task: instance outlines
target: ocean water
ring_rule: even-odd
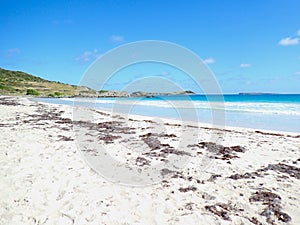
[[[74,104],[82,106],[97,108],[104,110],[114,111],[129,114],[143,115],[157,117],[163,117],[181,120],[200,122],[220,125],[279,131],[300,132],[300,94],[267,94],[263,95],[211,95],[207,96],[203,95],[165,96],[160,96],[149,98],[100,98],[96,99],[86,98],[63,98],[59,99],[45,98],[36,99],[39,101],[72,105]]]

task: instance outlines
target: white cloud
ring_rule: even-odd
[[[280,40],[278,44],[283,46],[296,45],[299,43],[299,38],[295,38],[287,37],[288,38],[284,38]]]
[[[216,60],[214,58],[210,57],[208,58],[203,60],[204,63],[207,64],[212,64],[216,62]]]
[[[246,63],[243,63],[239,65],[241,66],[239,67],[243,68],[247,68],[251,67],[251,64]]]
[[[76,61],[80,63],[86,63],[91,61],[94,60],[100,56],[98,53],[98,51],[99,50],[95,49],[92,51],[84,51],[82,54],[75,58]]]
[[[111,41],[114,42],[123,42],[125,40],[123,36],[117,35],[112,35],[110,38]]]
[[[295,75],[300,75],[300,70],[299,72],[295,72]]]
[[[297,33],[298,36],[300,36],[300,28]]]

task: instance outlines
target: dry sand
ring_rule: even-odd
[[[202,125],[198,128],[191,126],[182,127],[169,120],[164,120],[164,130],[160,126],[154,127],[157,123],[139,116],[130,116],[130,127],[123,126],[123,116],[117,116],[111,120],[111,115],[99,111],[93,121],[72,121],[73,107],[38,103],[22,97],[0,97],[0,127],[1,131],[0,144],[0,224],[6,225],[29,224],[65,224],[225,224],[300,224],[300,134],[295,134],[260,131],[237,128],[228,128],[224,130],[213,130]],[[133,187],[109,182],[87,165],[76,145],[76,137],[74,133],[76,129],[86,129],[86,145],[91,147],[94,139],[111,150],[110,154],[127,165],[134,165],[143,170],[158,162],[167,161],[170,156],[185,155],[189,157],[187,165],[178,171],[167,170],[161,173],[163,181],[156,184],[140,187]],[[182,131],[186,132],[193,131],[188,142],[182,149],[177,149]],[[211,142],[212,132],[221,132],[221,144]],[[209,164],[203,169],[203,156],[208,156]],[[136,148],[142,148],[143,151],[135,152]],[[90,126],[94,122],[96,126]]]

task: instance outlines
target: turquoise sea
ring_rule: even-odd
[[[300,94],[271,94],[245,95],[206,95],[172,96],[159,96],[148,98],[145,97],[141,98],[74,98],[39,98],[38,101],[61,104],[75,105],[97,108],[104,110],[115,111],[123,113],[142,115],[157,117],[163,117],[182,120],[198,121],[199,122],[221,124],[224,122],[226,126],[233,126],[260,129],[280,131],[300,132]]]

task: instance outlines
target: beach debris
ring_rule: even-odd
[[[262,204],[266,206],[262,212],[261,211],[261,215],[267,217],[267,222],[269,223],[273,223],[275,222],[271,219],[273,214],[279,221],[286,222],[287,222],[291,221],[291,217],[287,214],[281,211],[281,197],[277,194],[273,193],[269,191],[258,191],[251,195],[252,196],[248,199],[250,203],[255,202],[262,202]]]
[[[117,119],[124,120],[125,118],[119,115],[115,115],[113,116],[112,117],[112,118]]]
[[[160,152],[167,154],[172,154],[184,156],[183,155],[191,156],[191,154],[185,151],[182,151],[174,149],[174,148],[167,144],[167,146],[162,145],[167,148],[163,148]]]
[[[58,135],[59,139],[58,141],[74,141],[74,139],[70,137],[67,137],[62,135]]]
[[[176,124],[164,123],[164,125],[171,126],[180,127],[181,125],[180,124]]]
[[[0,127],[13,127],[14,125],[15,124],[10,124],[6,123],[8,124],[0,123]]]
[[[196,147],[200,148],[200,145],[198,144],[190,144],[186,146],[192,148],[198,148]]]
[[[129,118],[128,121],[131,121],[140,122],[140,120],[136,120],[136,119]]]
[[[110,116],[110,114],[99,111],[94,109],[89,109],[96,113],[103,116]]]
[[[209,194],[205,192],[200,196],[204,199],[207,200],[215,200],[216,198],[216,197]]]
[[[164,180],[163,179],[161,183],[163,188],[168,188],[172,185],[168,182],[170,181]]]
[[[156,137],[155,139],[156,134],[152,133],[148,133],[146,134],[138,136],[142,138],[142,139],[150,148],[152,150],[160,149],[161,147],[161,143]]]
[[[231,150],[231,151],[244,153],[246,150],[244,147],[238,146],[232,146],[228,148]]]
[[[278,195],[274,193],[267,191],[258,191],[253,194],[252,195],[249,199],[249,202],[262,202],[268,204],[272,203],[275,199],[281,200],[281,197]]]
[[[72,223],[73,225],[75,223],[75,219],[69,215],[65,213],[61,213],[61,215],[69,219]]]
[[[61,119],[57,121],[54,123],[63,124],[67,124],[72,123],[72,120],[68,118],[59,118]]]
[[[222,156],[220,157],[216,156],[215,159],[229,160],[233,158],[238,158],[240,157],[236,155],[237,151],[239,153],[243,153],[247,150],[244,147],[240,146],[236,146],[226,147],[222,145],[214,143],[215,142],[201,142],[196,145],[191,145],[191,147],[193,147],[197,146],[200,148],[206,148],[208,152],[209,152]]]
[[[249,178],[255,179],[255,177],[261,176],[258,172],[254,171],[256,172],[252,172],[250,173],[248,172],[244,174],[235,174],[228,177],[235,180],[242,179],[251,179]]]
[[[136,160],[136,164],[137,166],[141,166],[150,165],[150,161],[146,159],[143,157],[137,157]]]
[[[156,123],[154,121],[150,120],[143,120],[144,122],[151,123]]]
[[[300,168],[293,166],[282,163],[277,163],[279,164],[270,164],[266,167],[258,170],[260,172],[264,172],[270,170],[277,171],[279,172],[288,174],[288,175],[297,179],[300,179]]]
[[[161,170],[161,175],[164,177],[168,176],[173,179],[179,178],[182,179],[186,180],[188,179],[184,176],[182,171],[178,171],[170,170],[166,168],[165,168]]]
[[[164,133],[160,134],[160,137],[172,138],[176,138],[177,136],[174,134],[167,134]]]
[[[170,170],[166,168],[165,168],[161,170],[161,175],[163,176],[171,174],[175,174],[178,172],[171,170]]]
[[[255,217],[251,217],[253,218],[248,218],[248,220],[252,223],[256,225],[262,225],[262,223],[258,221],[259,220]]]
[[[298,138],[300,138],[300,135],[287,135],[287,137]]]
[[[197,190],[198,189],[194,186],[187,186],[189,187],[182,188],[182,187],[178,189],[180,192],[184,192],[193,191],[193,192]]]
[[[293,161],[293,164],[298,164],[296,163],[300,162],[300,158],[298,158],[298,159]]]
[[[239,207],[237,204],[233,204],[233,203],[229,201],[228,203],[220,203],[220,202],[213,205],[208,205],[204,207],[206,210],[218,216],[224,220],[231,221],[230,214],[236,216],[244,217],[254,224],[259,225],[263,224],[261,223],[254,217],[250,218],[246,217],[240,213],[245,211],[244,209]],[[201,197],[207,200],[213,200],[216,198],[213,196],[203,196]]]
[[[186,178],[183,174],[182,172],[178,172],[171,177],[172,178],[176,179],[174,178],[180,178],[186,180]]]
[[[195,203],[189,202],[190,203],[186,203],[184,207],[186,209],[192,211],[195,205]]]
[[[199,128],[199,126],[190,125],[186,125],[185,127],[190,128]]]
[[[143,154],[151,157],[164,158],[166,159],[168,155],[172,154],[184,156],[183,155],[191,156],[191,154],[189,152],[178,150],[168,144],[163,144],[158,138],[162,137],[166,137],[166,134],[162,133],[161,134],[155,133],[147,133],[139,136],[150,149],[150,152],[143,153]],[[155,150],[160,150],[158,151]]]
[[[275,133],[265,132],[259,131],[255,131],[255,133],[266,135],[279,136],[285,136],[282,134]]]
[[[205,209],[210,212],[220,217],[224,220],[231,220],[229,216],[230,206],[226,204],[222,203],[218,203],[214,205],[209,205],[205,206]]]
[[[211,176],[207,181],[211,182],[215,181],[218,177],[222,177],[220,176],[222,175],[215,174],[211,175]]]
[[[16,100],[16,99],[9,97],[0,97],[0,105],[13,106],[18,106],[23,105]]]
[[[103,141],[107,144],[112,143],[114,143],[114,140],[121,138],[121,136],[117,136],[109,134],[104,134],[106,135],[100,136],[99,135],[98,140],[102,140]]]
[[[275,171],[282,173],[288,174],[291,177],[293,177],[297,179],[300,179],[300,168],[282,163],[277,163],[279,164],[270,164],[267,166],[250,173],[248,172],[244,174],[235,174],[228,177],[235,180],[242,179],[255,179],[255,177],[262,177],[262,172],[266,172],[270,170]]]

